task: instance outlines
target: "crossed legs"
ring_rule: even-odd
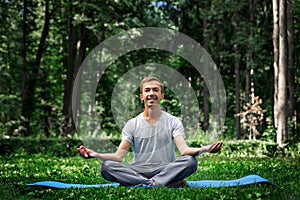
[[[119,183],[124,186],[144,185],[151,186],[149,185],[161,186],[165,186],[172,182],[183,179],[189,176],[197,170],[197,160],[192,156],[183,156],[178,158],[174,161],[170,163],[162,165],[155,165],[149,166],[134,164],[124,164],[113,161],[104,161],[101,166],[101,173],[103,178],[110,181]]]

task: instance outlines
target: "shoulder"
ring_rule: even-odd
[[[163,111],[163,115],[167,120],[168,121],[172,123],[173,124],[181,124],[181,120],[177,117],[165,111]]]
[[[169,119],[175,120],[179,120],[180,122],[179,118],[165,111],[161,111],[163,112],[163,116],[164,116]]]
[[[174,138],[179,135],[181,135],[185,138],[184,134],[184,130],[183,125],[180,119],[177,117],[169,113],[165,112],[164,111],[164,115],[167,120],[166,120],[168,124],[168,125],[171,129],[172,130],[172,134],[173,138]]]
[[[128,120],[127,123],[131,123],[136,121],[142,118],[143,118],[143,113],[141,113],[136,116]]]
[[[136,126],[137,122],[141,119],[142,119],[143,116],[141,112],[140,115],[139,113],[136,117],[129,119],[126,123],[124,128],[127,127],[132,127]]]

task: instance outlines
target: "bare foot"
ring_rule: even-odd
[[[172,188],[176,188],[189,187],[188,183],[184,180],[176,180],[178,181],[174,181],[168,184],[167,187]]]

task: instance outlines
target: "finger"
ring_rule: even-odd
[[[78,149],[78,151],[80,155],[81,156],[85,158],[86,156],[85,157],[86,152],[85,149],[81,148],[82,149]]]
[[[82,146],[80,146],[80,147],[76,149],[81,152],[82,150]]]
[[[78,151],[79,155],[84,158],[84,154],[80,151]]]
[[[214,149],[215,144],[212,144],[209,149],[209,153],[210,151],[211,153],[215,150]]]
[[[82,145],[79,147],[83,150],[87,149],[86,148],[86,147]]]
[[[220,142],[219,147],[220,149],[222,147],[223,143],[224,142]]]
[[[76,149],[81,152],[82,150],[82,146],[80,146],[80,147]]]
[[[219,143],[215,143],[213,146],[213,149],[217,149],[219,147]]]
[[[211,146],[211,150],[210,151],[211,153],[215,153],[219,151],[220,151],[222,143],[216,142],[218,143],[216,143]]]
[[[217,148],[221,148],[222,144],[221,142],[218,142],[216,146]]]
[[[215,144],[215,148],[216,148],[220,149],[223,143],[222,142],[218,142]]]

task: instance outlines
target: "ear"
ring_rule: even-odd
[[[142,100],[143,102],[144,98],[143,96],[140,92],[139,98],[140,96],[140,100]]]
[[[164,93],[162,93],[161,98],[161,100],[164,99]]]

